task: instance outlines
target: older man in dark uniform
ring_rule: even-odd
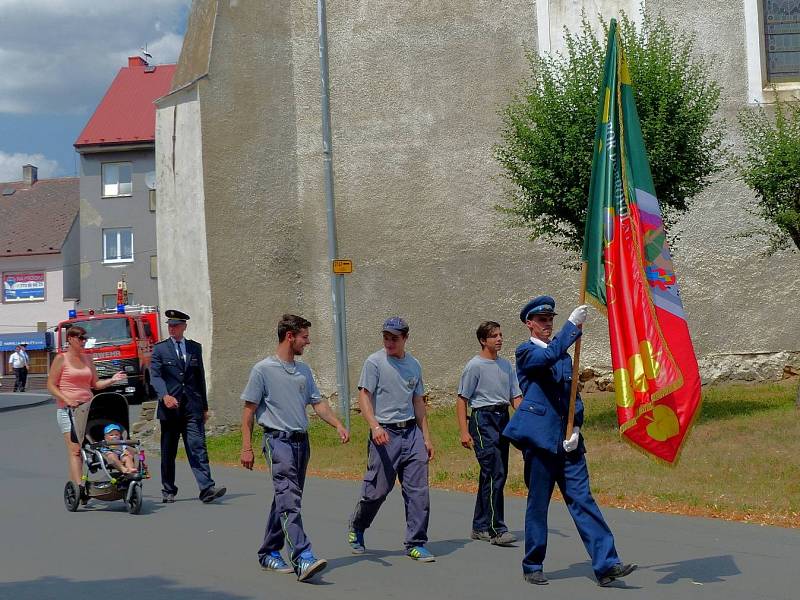
[[[189,463],[200,490],[200,499],[205,503],[209,503],[223,496],[227,489],[223,487],[216,488],[210,472],[205,436],[205,424],[208,414],[208,406],[201,344],[183,337],[190,316],[178,310],[166,310],[165,314],[170,337],[155,345],[151,361],[151,383],[159,399],[157,415],[161,425],[161,458],[162,502],[173,503],[178,490],[175,484],[175,460],[180,436],[182,437]]]
[[[551,296],[539,296],[526,304],[520,312],[520,319],[529,329],[531,337],[516,349],[516,369],[523,400],[503,433],[523,452],[525,482],[529,489],[525,522],[525,556],[522,563],[524,577],[527,582],[540,585],[549,583],[542,570],[547,546],[547,514],[554,486],[558,485],[591,560],[599,585],[606,586],[616,579],[629,574],[636,568],[635,564],[622,564],[616,550],[613,536],[591,494],[583,442],[580,430],[583,420],[583,403],[577,398],[574,429],[570,437],[565,437],[572,378],[572,360],[567,351],[582,333],[581,327],[588,315],[588,307],[584,305],[575,309],[559,332],[552,337],[555,303]]]

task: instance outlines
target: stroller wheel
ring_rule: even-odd
[[[127,511],[131,514],[139,514],[140,510],[141,510],[143,497],[141,483],[137,481],[133,481],[129,487],[126,496]]]
[[[81,498],[81,492],[79,486],[72,481],[68,481],[64,489],[64,501],[66,509],[70,512],[76,512]]]

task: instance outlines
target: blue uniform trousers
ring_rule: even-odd
[[[428,472],[428,459],[422,432],[418,426],[414,425],[406,428],[383,426],[389,437],[389,441],[386,445],[378,446],[370,439],[368,443],[368,465],[364,477],[361,495],[351,519],[351,526],[354,530],[363,531],[370,526],[386,498],[393,488],[396,478],[400,481],[405,505],[406,525],[405,546],[408,548],[425,544],[428,540],[427,533],[430,511]]]
[[[178,489],[175,484],[175,458],[177,453],[179,438],[182,437],[186,453],[190,466],[199,488],[201,497],[214,486],[214,481],[211,477],[205,437],[204,417],[182,416],[176,419],[161,420],[161,465],[162,493],[167,494],[177,494]]]
[[[302,553],[312,548],[304,530],[300,511],[303,491],[310,454],[308,435],[303,432],[292,433],[273,430],[264,433],[263,449],[272,473],[274,496],[266,524],[263,542],[258,551],[259,562],[263,564],[266,557],[273,551],[280,551],[286,542],[289,548],[289,557],[292,565],[297,571],[297,561]]]
[[[620,562],[615,547],[613,536],[590,492],[588,471],[584,454],[577,451],[569,453],[560,452],[556,454],[537,448],[529,448],[524,451],[524,478],[529,490],[525,521],[525,556],[522,563],[524,573],[542,570],[547,546],[547,516],[554,485],[558,484],[560,490],[592,562],[594,573],[598,578],[612,567]]]
[[[508,405],[500,405],[495,407],[485,407],[473,410],[468,423],[476,457],[480,467],[479,482],[472,527],[473,531],[486,532],[495,537],[509,530],[504,521],[504,487],[507,477],[509,454],[509,441],[501,435],[509,420]]]

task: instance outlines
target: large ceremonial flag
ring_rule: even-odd
[[[686,320],[643,140],[627,63],[619,41],[616,24],[613,19],[609,29],[604,78],[601,88],[583,252],[586,275],[586,295],[608,318],[619,431],[626,441],[660,459],[672,464],[677,460],[683,443],[699,409],[701,398],[698,368]]]

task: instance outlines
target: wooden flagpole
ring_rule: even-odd
[[[574,425],[574,420],[580,368],[579,369],[582,336],[576,340],[573,359],[572,380],[570,394],[570,398],[566,434],[566,440],[572,436]],[[580,291],[579,294],[579,305],[585,304],[587,276],[588,267],[586,261],[582,262]]]

